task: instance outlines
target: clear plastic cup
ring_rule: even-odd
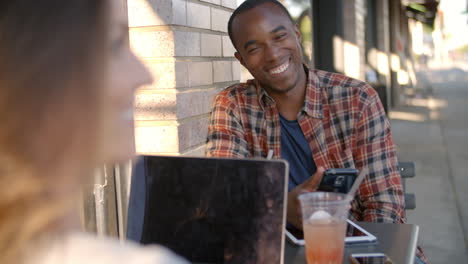
[[[350,200],[346,195],[341,193],[321,192],[313,192],[300,195],[299,200],[302,208],[303,226],[306,245],[306,256],[308,264],[342,264],[343,256],[345,242],[346,226],[346,222],[350,206]]]

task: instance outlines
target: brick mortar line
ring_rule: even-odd
[[[132,31],[137,32],[153,32],[157,31],[168,32],[174,32],[176,31],[181,32],[202,33],[212,34],[213,35],[228,36],[228,33],[226,32],[209,29],[205,29],[196,27],[192,27],[183,25],[154,25],[152,26],[151,26],[129,27],[129,31],[132,32]],[[210,26],[211,24],[211,19],[210,21]]]
[[[137,155],[153,155],[170,156],[180,156],[181,154],[174,152],[136,152]]]
[[[186,154],[187,153],[203,146],[207,144],[206,143],[203,143],[195,145],[195,147],[190,147],[187,149],[183,150],[179,152],[137,152],[137,155],[154,155],[173,156],[181,156]],[[203,155],[202,157],[204,157]]]
[[[203,56],[177,56],[175,57],[150,57],[142,58],[144,62],[145,61],[155,63],[166,63],[187,62],[206,62],[221,61],[225,61],[238,62],[238,61],[235,57],[231,56],[225,57],[219,56],[221,57]]]
[[[161,94],[168,95],[166,94],[174,95],[192,92],[200,92],[221,89],[228,87],[225,85],[231,85],[236,83],[238,82],[225,82],[223,83],[219,83],[220,85],[212,86],[214,85],[208,85],[189,87],[172,88],[162,89],[141,89],[137,91],[137,95],[154,95]]]
[[[177,94],[178,91],[183,92],[189,91],[191,90],[206,91],[212,89],[219,89],[226,88],[231,85],[236,84],[240,82],[240,80],[232,80],[234,81],[218,82],[214,83],[210,85],[203,85],[188,87],[176,87],[178,88],[172,87],[165,88],[151,89],[147,89],[141,88],[137,90],[137,95],[144,94],[152,94],[156,93],[161,94]]]
[[[135,126],[138,127],[146,127],[167,126],[179,126],[190,121],[192,121],[198,119],[209,118],[210,116],[210,112],[206,113],[200,114],[199,115],[191,116],[180,119],[174,120],[176,119],[166,120],[135,120]]]
[[[224,85],[210,86],[205,88],[204,86],[190,87],[185,87],[182,89],[177,90],[181,92],[178,93],[182,93],[197,92],[206,91],[222,89],[226,88],[231,85],[238,83],[236,82],[224,82],[218,84],[222,84]]]
[[[178,120],[178,123],[181,125],[188,122],[198,119],[210,118],[211,110],[210,111],[210,112],[205,113],[193,116],[189,116]]]
[[[206,86],[188,87],[184,87],[180,89],[177,90],[181,92],[179,93],[185,93],[193,91],[202,91],[219,90],[224,89],[234,84],[239,83],[237,82],[224,82],[222,83],[216,83],[216,85],[214,86],[204,87]]]
[[[177,120],[135,120],[135,127],[146,127],[165,126],[178,126],[179,124]]]
[[[172,95],[176,95],[177,93],[176,89],[175,88],[159,89],[145,89],[141,88],[137,90],[136,95],[152,95],[157,94]]]
[[[211,7],[214,7],[218,9],[226,11],[231,13],[235,10],[228,7],[224,6],[220,4],[220,5],[215,4],[198,0],[186,0],[187,3],[189,3],[189,2],[198,4]],[[222,0],[219,1],[222,3]]]
[[[159,62],[163,63],[172,62],[207,62],[224,60],[229,61],[237,61],[237,59],[233,56],[228,56],[224,57],[222,56],[218,57],[204,56],[168,56],[164,57],[140,57],[143,61],[154,62]]]
[[[197,149],[203,146],[206,146],[206,142],[202,143],[201,143],[194,146],[192,146],[182,151],[181,151],[180,155],[183,155],[189,152]]]
[[[227,57],[212,57],[204,56],[206,57],[198,56],[200,57],[192,56],[194,57],[184,56],[185,57],[179,56],[181,57],[173,57],[176,59],[175,62],[205,62],[224,61],[229,61],[234,62],[238,61],[235,57],[231,56]]]

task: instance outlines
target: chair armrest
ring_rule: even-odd
[[[415,166],[414,162],[399,162],[398,167],[399,170],[402,178],[411,178],[415,177]]]
[[[405,196],[405,209],[408,210],[414,210],[416,207],[415,195],[412,193],[406,193]]]

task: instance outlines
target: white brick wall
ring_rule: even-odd
[[[178,25],[186,25],[186,1],[182,0],[128,0],[128,9],[129,27],[135,27],[148,26],[173,24]]]
[[[207,115],[203,117],[198,119],[190,119],[181,121],[179,128],[179,151],[182,151],[191,148],[192,146],[196,146],[205,143],[208,129],[209,116]]]
[[[237,0],[221,0],[221,5],[229,8],[234,9],[237,7]]]
[[[174,56],[200,56],[200,33],[196,32],[174,31],[174,36],[175,52]]]
[[[232,61],[215,61],[213,62],[214,82],[225,82],[232,81]]]
[[[212,101],[215,95],[219,92],[219,88],[211,87],[212,88],[202,89],[187,90],[175,93],[176,92],[169,93],[159,90],[145,90],[141,89],[137,92],[135,100],[135,120],[141,121],[162,120],[174,120],[187,118],[193,116],[197,116],[209,113]]]
[[[132,48],[144,62],[155,77],[154,83],[138,90],[135,101],[136,137],[137,153],[153,153],[171,155],[203,155],[210,110],[213,98],[219,91],[240,78],[240,65],[233,57],[235,51],[227,35],[227,23],[233,8],[236,8],[236,0],[127,0],[129,12],[130,38]]]
[[[215,88],[209,88],[211,89],[198,90],[194,90],[184,91],[177,94],[177,117],[180,119],[186,118],[192,116],[196,116],[206,114],[210,112],[211,104],[213,99],[215,95],[219,90]]]
[[[172,23],[176,25],[186,25],[187,23],[187,2],[184,0],[172,0],[173,6],[173,8],[172,12],[173,16]],[[164,1],[168,1],[166,0],[161,0]]]
[[[227,32],[227,26],[229,18],[231,13],[217,8],[211,8],[211,29],[217,31]]]
[[[146,58],[164,57],[185,56],[200,56],[200,33],[196,32],[174,31],[146,31],[130,30],[130,41],[133,49],[139,57]]]
[[[136,122],[135,129],[136,142],[136,146],[137,152],[142,153],[179,153],[179,146],[178,127],[177,122],[166,122],[162,123],[156,122]]]
[[[205,145],[203,144],[204,145],[197,146],[185,151],[180,154],[184,156],[199,157],[204,157],[205,155]]]
[[[223,52],[223,56],[226,57],[234,57],[234,55],[236,51],[229,37],[230,36],[223,36],[222,38]]]
[[[177,118],[176,95],[175,93],[168,94],[166,93],[159,93],[152,91],[148,91],[140,90],[137,94],[135,98],[135,120],[143,121],[144,120],[162,120],[171,119],[175,120]]]
[[[213,74],[212,63],[211,61],[209,62],[193,62],[189,63],[189,86],[191,87],[196,86],[207,85],[211,85],[213,82]]]
[[[241,77],[240,68],[241,67],[239,62],[237,61],[233,61],[232,64],[232,76],[234,81],[236,81],[240,80]]]
[[[166,57],[172,57],[175,55],[174,44],[174,36],[173,32],[165,31],[160,31],[154,32],[130,30],[129,36],[132,48],[139,57],[143,58]]]
[[[200,28],[209,29],[210,27],[210,7],[208,6],[192,2],[188,2],[187,5],[187,22],[188,26]]]
[[[148,122],[142,121],[136,122],[135,130],[136,138],[136,146],[140,153],[167,153],[176,154],[192,148],[195,146],[202,146],[206,140],[206,136],[208,127],[209,116],[207,115],[197,119],[180,120],[182,122]]]
[[[181,61],[161,62],[153,60],[145,60],[145,64],[148,69],[154,77],[154,82],[150,85],[143,87],[143,89],[170,89],[182,87],[187,87],[189,84],[188,65],[190,63]]]
[[[220,5],[221,1],[222,0],[199,0],[202,2],[211,3],[216,5]]]
[[[203,34],[205,33],[201,34],[201,56],[203,56],[220,57],[222,54],[222,44],[221,40],[222,36],[218,35],[210,34]]]

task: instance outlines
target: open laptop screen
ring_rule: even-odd
[[[287,164],[281,161],[175,157],[144,156],[138,168],[134,170],[130,208],[135,202],[135,198],[133,185],[138,178],[144,178],[145,192],[144,214],[140,242],[146,244],[155,243],[164,245],[193,262],[216,263],[282,263],[283,258],[285,211],[285,198],[287,191]]]

